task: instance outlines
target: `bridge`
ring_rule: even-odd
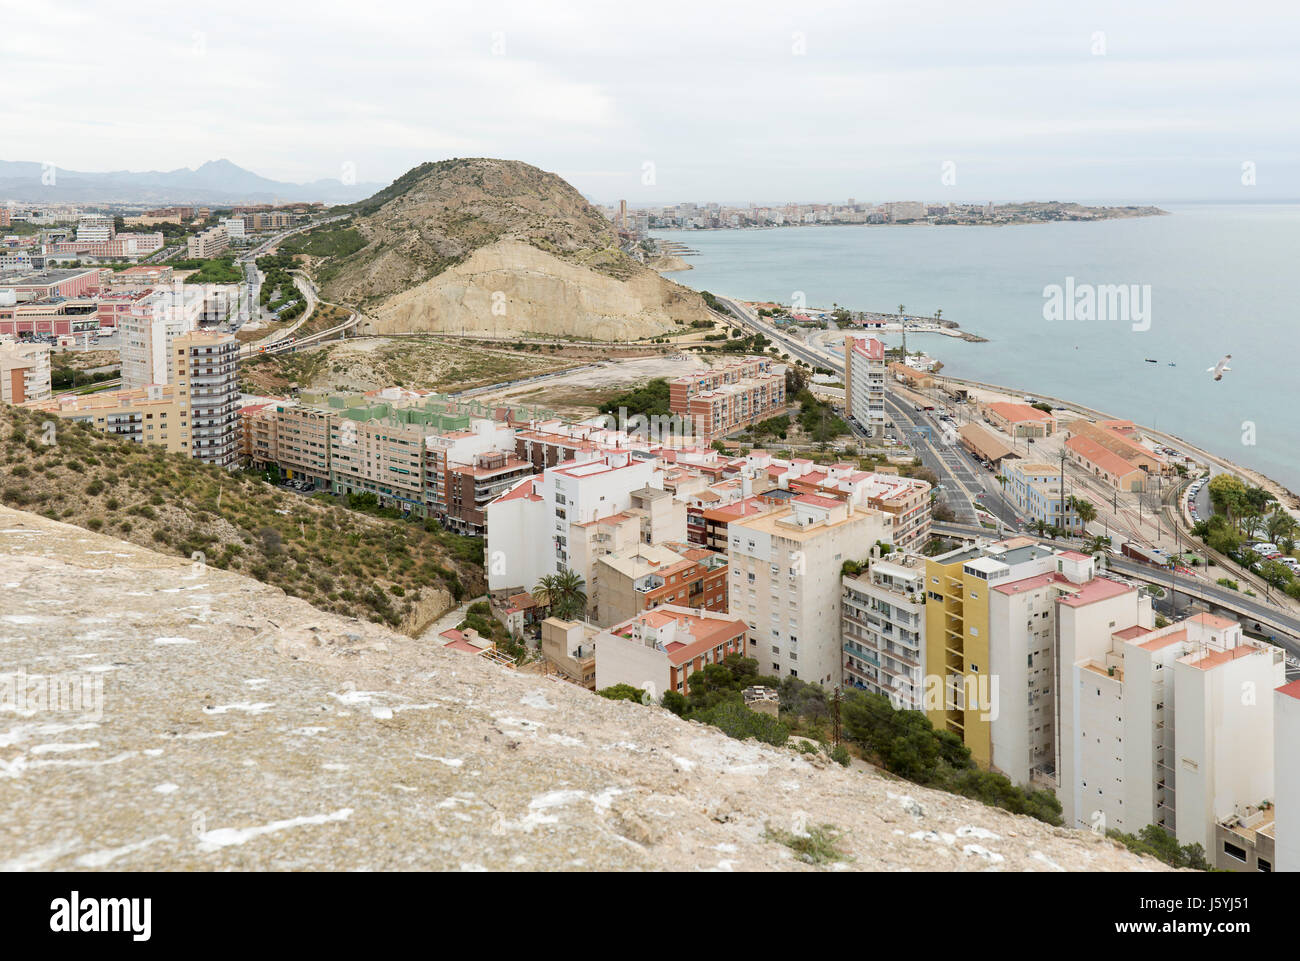
[[[1300,668],[1300,619],[1260,598],[1249,596],[1217,584],[1208,583],[1168,568],[1159,567],[1108,553],[1104,561],[1106,569],[1127,579],[1158,587],[1167,592],[1200,601],[1210,607],[1231,614],[1250,633],[1261,636],[1283,648],[1286,653],[1289,667]],[[931,525],[934,534],[970,543],[978,539],[992,539],[1010,536],[1028,537],[1046,545],[1062,546],[1059,542],[1023,533],[999,533],[987,528],[936,522]]]

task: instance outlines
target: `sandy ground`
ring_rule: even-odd
[[[695,355],[672,355],[665,357],[655,357],[605,361],[596,366],[549,378],[545,381],[517,385],[480,395],[478,399],[485,401],[526,402],[554,407],[560,411],[598,406],[601,397],[644,384],[655,378],[674,378],[709,366]]]

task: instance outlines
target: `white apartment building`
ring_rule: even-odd
[[[597,691],[621,683],[646,690],[657,701],[669,689],[687,695],[689,675],[709,664],[721,663],[728,655],[745,653],[746,624],[742,618],[674,605],[662,605],[601,632],[594,638]]]
[[[1043,556],[1041,551],[1017,569],[1013,577],[988,586],[989,668],[998,681],[998,711],[990,723],[991,765],[1018,784],[1055,782],[1057,758],[1056,729],[1057,673],[1055,646],[1058,634],[1068,638],[1092,631],[1107,639],[1113,630],[1140,624],[1148,628],[1153,622],[1149,596],[1133,585],[1098,575],[1096,559],[1075,551],[1052,552]]]
[[[754,518],[733,520],[728,527],[728,556],[730,568],[729,612],[746,620],[749,627],[749,656],[758,660],[762,673],[797,678],[829,686],[842,679],[841,628],[842,567],[844,560],[859,559],[877,540],[888,541],[888,529],[883,513],[819,495],[803,494],[790,499],[790,506]]]
[[[923,705],[925,652],[925,567],[923,558],[898,551],[870,560],[868,570],[858,575],[844,575],[842,579],[842,637],[844,652],[843,686],[889,696],[897,708],[921,710]]]
[[[241,217],[222,219],[218,225],[225,231],[227,237],[231,243],[242,243],[246,238],[246,227],[244,219]]]
[[[159,290],[131,307],[130,312],[119,316],[121,369],[123,389],[137,389],[152,384],[167,384],[171,370],[172,344],[174,338],[198,328],[205,311],[205,297],[203,289],[176,284],[172,288]]]
[[[222,224],[218,224],[190,238],[187,242],[187,254],[190,259],[204,259],[213,257],[229,248],[230,239],[226,229]]]
[[[77,228],[76,237],[77,242],[106,243],[114,239],[115,235],[115,227],[113,218],[102,214],[85,214],[80,217]]]
[[[590,584],[593,564],[597,557],[641,542],[641,519],[632,495],[644,488],[662,488],[662,474],[654,459],[641,459],[626,451],[592,451],[579,453],[578,458],[546,469],[540,477],[530,477],[486,506],[486,557],[489,591],[512,589],[531,591],[541,577],[571,568]],[[686,540],[684,511],[680,530],[662,532],[675,540]]]
[[[757,472],[780,488],[846,500],[860,507],[872,508],[886,513],[890,533],[886,541],[896,547],[909,550],[919,549],[929,539],[932,516],[930,485],[924,481],[893,474],[860,470],[856,463],[819,465],[804,457],[787,460],[771,457],[766,451],[753,451],[742,460],[732,461],[744,472]],[[679,455],[677,463],[684,463]]]
[[[1300,872],[1300,756],[1295,746],[1300,743],[1300,681],[1293,681],[1276,689],[1272,695],[1274,703],[1274,732],[1273,747],[1275,820],[1274,824],[1275,854],[1274,871]]]
[[[846,335],[844,343],[844,361],[846,413],[873,437],[882,436],[886,420],[884,407],[886,364],[883,343],[872,337]]]
[[[1131,833],[1155,823],[1172,832],[1180,845],[1201,844],[1212,864],[1216,858],[1216,825],[1274,796],[1274,690],[1284,682],[1283,651],[1245,638],[1238,623],[1207,613],[1156,629],[1124,624],[1137,630],[1111,630],[1096,623],[1070,635],[1062,626],[1060,714],[1061,772],[1059,796],[1067,826],[1113,828]]]
[[[41,343],[23,343],[0,340],[0,402],[17,405],[30,401],[47,400],[52,397],[51,378],[50,345]]]

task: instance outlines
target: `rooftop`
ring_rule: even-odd
[[[1028,421],[1042,421],[1055,420],[1054,415],[1026,404],[1011,402],[994,402],[986,405],[988,409],[993,411],[1000,416],[1013,423]]]
[[[1075,585],[1067,581],[1065,583],[1070,593],[1059,600],[1061,604],[1072,607],[1080,607],[1135,591],[1137,589],[1131,585],[1100,576],[1079,585]]]
[[[1091,438],[1076,434],[1065,440],[1065,446],[1087,460],[1111,474],[1121,477],[1141,469]]]

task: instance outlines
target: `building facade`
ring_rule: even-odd
[[[845,560],[860,558],[865,547],[887,537],[887,526],[879,511],[855,508],[853,504],[808,494],[791,498],[789,506],[755,517],[732,520],[729,525],[728,563],[730,568],[729,611],[734,616],[744,618],[750,629],[748,656],[758,659],[761,673],[783,677],[790,676],[825,685],[839,683],[842,677],[841,628],[842,568]]]
[[[842,576],[842,635],[844,658],[843,685],[890,697],[897,708],[923,710],[925,655],[925,564],[923,558],[900,551],[869,559],[867,571]]]
[[[886,370],[884,346],[877,338],[849,335],[844,339],[846,413],[873,438],[882,436],[886,420],[884,406]]]
[[[17,405],[32,401],[48,400],[52,396],[51,381],[50,345],[39,343],[24,343],[0,340],[0,402]]]

